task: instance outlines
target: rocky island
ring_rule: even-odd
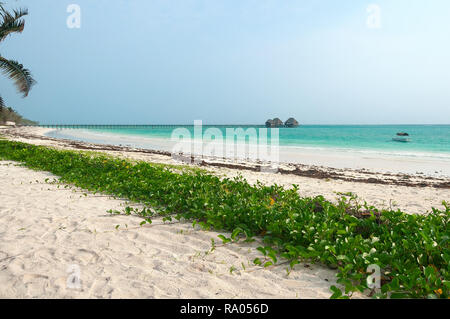
[[[299,126],[299,122],[294,118],[290,117],[287,121],[283,123],[279,118],[270,119],[266,121],[265,126],[269,128],[275,128],[286,127],[290,128],[297,127]]]

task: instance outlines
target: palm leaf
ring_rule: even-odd
[[[25,22],[22,18],[28,14],[27,9],[21,9],[15,10],[11,13],[5,10],[0,2],[0,16],[1,20],[0,25],[0,42],[2,41],[9,35],[16,32],[20,33],[24,30]]]
[[[13,80],[19,92],[23,93],[25,98],[34,84],[36,83],[31,74],[29,70],[24,68],[22,64],[20,64],[16,61],[6,59],[0,56],[0,70],[2,70],[3,74]]]

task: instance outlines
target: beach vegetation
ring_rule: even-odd
[[[219,237],[224,244],[234,244],[240,241],[259,237],[263,244],[258,249],[262,257],[254,259],[253,263],[264,268],[288,263],[291,269],[300,262],[319,263],[337,270],[337,285],[331,287],[331,298],[348,298],[358,291],[377,298],[450,298],[450,230],[449,226],[450,204],[444,201],[442,208],[434,208],[429,212],[419,215],[408,214],[399,210],[386,209],[380,210],[372,206],[359,203],[352,194],[342,195],[337,202],[331,202],[321,196],[304,198],[299,195],[299,184],[287,189],[278,185],[250,184],[242,177],[222,178],[204,171],[174,171],[162,165],[100,155],[90,156],[81,152],[56,149],[0,139],[0,158],[19,162],[31,169],[47,171],[59,176],[59,181],[96,193],[108,194],[139,203],[138,207],[127,206],[123,213],[138,215],[150,223],[155,216],[162,216],[165,221],[180,220],[192,221],[193,225],[222,232]],[[370,265],[377,265],[381,270],[380,289],[370,287],[367,281]]]

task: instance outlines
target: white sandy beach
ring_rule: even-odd
[[[304,314],[301,299],[450,299],[450,89],[450,43],[446,40],[450,26],[450,1],[204,1],[64,1],[0,0],[0,299],[49,299],[79,299],[157,299],[145,310],[171,317],[170,312],[197,318],[224,314],[278,317],[278,309],[286,311],[294,299],[295,316]],[[271,299],[284,299],[282,308]]]
[[[110,216],[106,210],[119,208],[126,202],[96,195],[84,196],[82,190],[58,189],[56,185],[45,183],[50,174],[45,172],[36,172],[19,166],[15,163],[3,161],[0,166],[0,259],[0,298],[22,297],[29,298],[221,298],[327,298],[331,295],[329,288],[335,281],[336,272],[320,265],[298,264],[288,277],[285,264],[264,270],[252,265],[252,260],[261,255],[254,249],[259,244],[234,244],[218,247],[213,253],[205,254],[211,247],[211,237],[219,244],[218,233],[194,230],[189,223],[163,225],[161,221],[155,220],[153,225],[140,227],[141,218],[126,216]],[[213,173],[226,176],[234,176],[240,174],[252,184],[258,180],[267,184],[275,183],[289,187],[293,184],[299,184],[301,196],[313,196],[322,195],[331,200],[335,200],[340,192],[353,192],[363,201],[380,208],[398,208],[408,213],[417,214],[427,213],[433,207],[441,207],[442,200],[450,200],[450,188],[416,187],[347,181],[340,179],[322,179],[286,174],[278,174],[218,167],[205,167]],[[33,138],[13,136],[8,138],[25,142],[61,148],[72,149],[65,141],[39,139],[46,130],[28,127],[25,132],[35,134]],[[121,151],[108,151],[108,153],[151,162],[176,163],[172,158],[163,155]],[[68,269],[72,264],[80,268],[81,289],[71,289],[67,287]],[[427,180],[427,177],[413,175],[408,179]],[[348,170],[347,175],[358,174]],[[230,274],[230,267],[237,269]]]

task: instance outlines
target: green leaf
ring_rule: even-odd
[[[226,237],[223,235],[218,235],[218,238],[220,238],[224,244],[228,243],[232,241],[231,239]]]
[[[265,257],[267,254],[266,248],[265,250],[263,247],[262,247],[257,247],[258,252],[259,250]]]
[[[241,228],[237,228],[232,232],[231,236],[232,240],[236,241],[236,238],[237,240],[239,234],[242,232],[243,232]]]
[[[268,257],[270,257],[275,265],[277,263],[277,259],[276,255],[274,251],[272,251],[268,253]]]
[[[261,265],[262,263],[260,259],[259,258],[255,258],[253,262],[255,265]]]
[[[329,298],[332,299],[340,299],[338,298],[342,297],[342,291],[334,285],[330,287],[330,289],[333,293],[331,297]]]

